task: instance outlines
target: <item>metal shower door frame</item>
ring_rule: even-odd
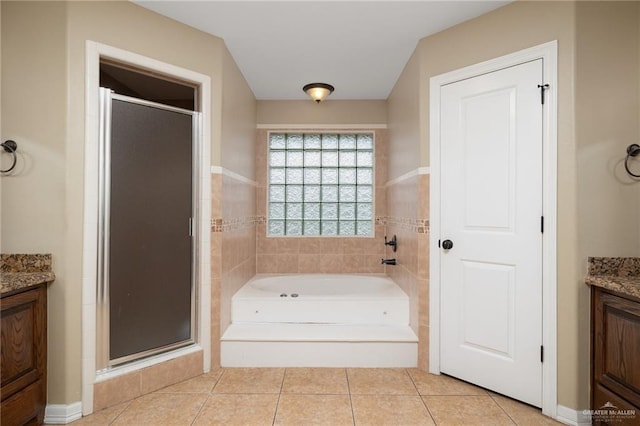
[[[105,371],[116,366],[194,344],[198,329],[197,319],[198,315],[196,302],[197,280],[196,268],[197,256],[196,243],[198,232],[198,208],[197,201],[199,168],[198,164],[199,152],[198,152],[201,122],[201,116],[199,112],[179,108],[145,100],[113,93],[111,89],[100,87],[99,92],[99,125],[98,200],[98,227],[96,309],[96,371]],[[190,222],[191,288],[190,336],[188,340],[182,341],[115,359],[110,359],[109,267],[110,229],[111,144],[112,101],[117,100],[192,116],[192,121],[191,208],[192,215]]]

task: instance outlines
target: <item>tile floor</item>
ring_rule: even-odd
[[[318,368],[226,368],[202,375],[94,414],[72,423],[74,426],[87,425],[152,425],[156,426],[175,425],[336,425],[492,425],[550,425],[559,423],[541,415],[540,411],[529,406],[444,375],[437,376],[415,369]]]

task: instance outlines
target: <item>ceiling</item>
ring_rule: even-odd
[[[386,99],[420,39],[505,5],[511,1],[457,0],[435,1],[244,1],[193,1],[171,0],[154,1],[134,0],[139,5],[223,39],[256,97],[261,100],[283,100],[306,99],[301,86],[313,82],[326,82],[336,87],[330,99]]]

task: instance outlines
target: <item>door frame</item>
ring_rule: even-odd
[[[538,59],[543,59],[543,84],[550,84],[545,94],[545,107],[543,111],[543,180],[542,184],[543,198],[544,231],[542,245],[542,343],[544,347],[544,361],[542,365],[542,413],[553,418],[557,417],[557,256],[557,80],[557,40],[543,44],[473,65],[435,76],[430,78],[429,116],[430,120],[429,140],[430,164],[430,239],[429,322],[429,373],[440,374],[440,265],[441,251],[438,247],[438,242],[441,238],[440,197],[441,192],[440,117],[440,90],[441,86]]]
[[[84,416],[93,412],[93,390],[95,382],[112,378],[198,351],[203,351],[203,371],[208,372],[211,366],[211,270],[210,266],[211,178],[211,78],[203,74],[118,48],[88,40],[85,46],[85,128],[84,163],[83,264],[82,300],[82,411]],[[109,59],[122,64],[145,70],[150,70],[193,84],[198,88],[197,111],[200,117],[195,136],[193,185],[194,195],[194,275],[196,302],[195,306],[197,322],[194,344],[114,369],[104,374],[98,375],[96,368],[96,335],[98,256],[98,227],[99,173],[97,165],[99,160],[99,68],[101,59]]]

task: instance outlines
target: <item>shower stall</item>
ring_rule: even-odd
[[[115,93],[108,88],[100,88],[100,133],[98,246],[97,331],[97,369],[102,370],[194,343],[195,329],[194,238],[194,194],[195,182],[194,151],[198,122],[198,112]]]

